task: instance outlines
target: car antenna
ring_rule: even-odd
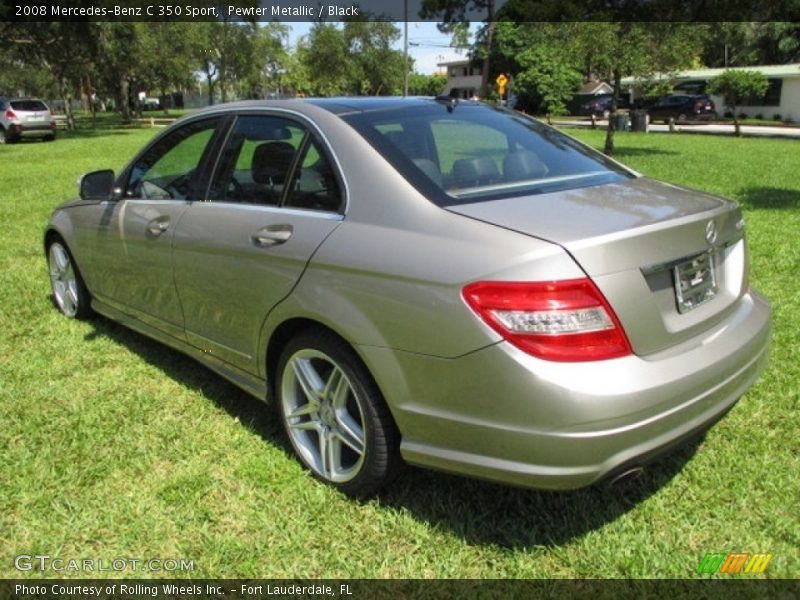
[[[453,96],[445,95],[440,95],[435,97],[435,101],[446,106],[448,113],[452,113],[454,109],[458,104],[458,98]]]

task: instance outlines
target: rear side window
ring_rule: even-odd
[[[35,112],[40,112],[48,110],[47,106],[41,101],[37,100],[15,100],[10,103],[12,109],[20,111]]]
[[[238,117],[227,140],[220,163],[211,186],[209,197],[211,201],[275,205],[314,210],[337,211],[341,204],[341,196],[337,179],[325,152],[305,126],[291,119],[276,116],[246,115]]]
[[[343,117],[424,194],[439,205],[446,205],[549,192],[608,183],[632,177],[631,173],[593,150],[547,126],[519,114],[482,105],[464,104],[448,107],[433,103],[428,107],[417,106],[392,110],[357,113]]]

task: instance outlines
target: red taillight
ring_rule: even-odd
[[[567,362],[611,359],[631,354],[632,350],[620,323],[604,296],[589,278],[546,282],[478,282],[467,285],[462,292],[464,300],[484,321],[505,339],[526,352],[542,359]]]
[[[13,110],[9,108],[5,112],[5,117],[10,120],[18,119],[17,118],[17,116]]]

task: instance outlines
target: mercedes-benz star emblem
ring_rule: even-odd
[[[718,236],[716,226],[714,221],[710,220],[707,224],[705,228],[705,238],[708,243],[712,246],[716,241]]]

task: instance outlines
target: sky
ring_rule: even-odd
[[[439,32],[435,22],[408,22],[409,55],[414,59],[415,71],[424,74],[432,74],[438,70],[437,63],[465,58],[466,50],[459,51],[450,47],[450,36]],[[298,38],[308,33],[314,23],[308,22],[293,22],[285,24],[291,27],[290,42],[293,47]],[[402,33],[404,28],[404,23],[394,23],[401,31],[401,37],[395,45],[401,51],[403,47]]]

